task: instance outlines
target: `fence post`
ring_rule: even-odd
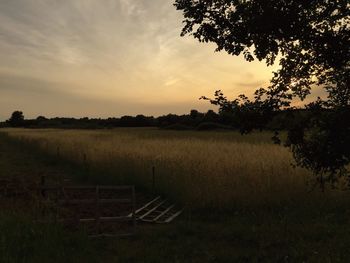
[[[83,153],[83,168],[86,174],[90,173],[89,172],[89,169],[87,155],[84,151]]]
[[[46,199],[47,195],[45,187],[46,181],[46,177],[47,176],[43,175],[41,177],[41,196]]]
[[[152,166],[152,191],[154,195],[155,193],[155,166]]]
[[[95,197],[96,199],[95,217],[96,229],[97,233],[95,234],[99,235],[100,233],[100,215],[101,217],[100,212],[100,190],[98,184],[96,187]]]
[[[44,201],[47,200],[47,193],[45,187],[46,182],[46,178],[45,175],[43,175],[41,176],[40,187],[40,194],[42,199],[43,197]],[[43,205],[42,206],[40,205],[41,212],[41,216],[44,217],[46,216],[46,206],[45,202],[42,202]]]
[[[133,234],[135,234],[136,230],[136,209],[135,198],[136,200],[135,193],[135,186],[132,186],[132,212]]]

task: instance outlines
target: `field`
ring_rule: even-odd
[[[167,131],[155,129],[133,128],[110,130],[64,130],[44,129],[40,130],[20,129],[2,129],[10,136],[30,145],[34,148],[84,167],[86,171],[80,180],[101,183],[131,183],[152,192],[152,167],[155,167],[155,190],[193,209],[212,208],[225,210],[261,206],[283,206],[304,203],[311,205],[322,197],[317,189],[311,193],[313,182],[313,176],[304,169],[292,167],[293,161],[292,155],[287,148],[272,144],[271,138],[272,134],[268,132],[257,132],[243,136],[236,132],[205,132]],[[328,189],[327,195],[337,199],[342,198],[342,193]]]
[[[256,133],[243,136],[235,132],[185,132],[163,131],[155,129],[118,129],[106,131],[66,130],[38,130],[10,129],[5,131],[11,136],[28,143],[52,155],[57,155],[76,164],[80,164],[90,170],[85,176],[90,177],[82,180],[108,181],[124,183],[134,183],[140,187],[149,189],[152,185],[152,167],[155,167],[155,184],[156,190],[194,208],[205,208],[214,207],[220,209],[229,209],[238,206],[275,205],[281,203],[292,202],[305,195],[309,189],[307,183],[310,178],[308,172],[299,168],[293,168],[291,154],[286,148],[272,144],[270,132]]]
[[[153,129],[136,129],[97,130],[54,130],[2,129],[0,133],[0,160],[1,176],[14,177],[38,181],[41,175],[46,175],[54,180],[70,179],[85,183],[93,182],[106,184],[125,183],[136,183],[138,191],[152,192],[152,167],[155,167],[155,186],[156,190],[187,206],[187,212],[173,224],[165,226],[139,226],[138,235],[131,239],[90,241],[78,233],[67,233],[56,227],[34,225],[27,220],[23,206],[10,214],[3,208],[0,213],[0,262],[44,262],[48,257],[53,262],[74,262],[77,257],[89,262],[188,262],[347,262],[350,257],[347,247],[349,240],[349,192],[327,189],[323,194],[317,188],[310,192],[311,175],[305,170],[293,168],[291,153],[285,148],[271,144],[269,132],[255,133],[244,137],[234,132],[210,132],[168,131]],[[15,204],[10,204],[9,212],[14,210]]]

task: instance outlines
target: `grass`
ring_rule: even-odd
[[[257,134],[243,137],[236,133],[215,133],[172,132],[149,129],[134,130],[126,129],[119,129],[111,131],[78,131],[56,130],[12,130],[8,131],[10,135],[35,144],[42,149],[53,154],[59,153],[62,157],[76,163],[80,163],[92,169],[97,169],[104,175],[113,174],[116,181],[129,181],[145,187],[151,185],[151,167],[156,166],[156,182],[158,190],[195,207],[206,207],[213,206],[230,207],[238,200],[242,203],[268,202],[276,199],[277,194],[279,200],[291,197],[288,191],[291,187],[295,190],[301,191],[305,190],[305,171],[295,171],[290,165],[291,160],[290,155],[286,149],[271,144],[269,140],[270,134]]]
[[[63,130],[45,129],[39,130],[17,129],[1,129],[10,136],[28,144],[52,156],[57,156],[84,168],[86,172],[79,180],[109,183],[134,183],[140,188],[150,189],[152,182],[152,167],[155,166],[156,178],[156,187],[158,191],[194,209],[205,209],[212,208],[225,210],[249,207],[269,206],[271,207],[297,204],[317,201],[320,197],[318,190],[310,195],[307,182],[312,178],[308,172],[300,168],[293,168],[291,164],[293,160],[290,152],[286,148],[272,144],[271,139],[272,134],[265,132],[242,136],[236,132],[215,132],[167,131],[155,129],[130,129],[122,129],[90,131],[86,130]],[[341,199],[344,194],[329,190],[327,194],[332,198]]]
[[[126,239],[89,240],[83,233],[71,233],[56,225],[40,225],[32,223],[29,205],[11,203],[1,207],[0,218],[0,262],[8,263],[13,262],[147,262],[153,263],[162,262],[283,262],[349,262],[350,254],[348,247],[350,240],[350,211],[346,202],[337,195],[332,196],[328,191],[325,195],[320,195],[317,201],[305,194],[303,202],[296,206],[261,205],[253,209],[245,210],[235,209],[231,211],[211,210],[195,210],[191,215],[186,214],[170,225],[160,226],[140,225],[136,236]],[[17,141],[0,134],[0,176],[13,177],[27,181],[38,181],[41,174],[51,178],[62,176],[82,181],[86,172],[86,167],[71,162],[69,158],[60,159],[54,154],[50,156],[41,151],[35,150],[36,146]],[[142,130],[132,130],[141,138],[148,137],[159,132],[166,138],[173,134],[147,130],[147,134]],[[171,136],[175,140],[195,137],[198,135],[185,132]],[[235,134],[226,133],[221,136],[234,140]],[[211,135],[207,133],[198,133],[199,139]],[[98,173],[91,171],[91,181]],[[212,135],[221,137],[219,132]],[[50,148],[54,153],[54,143]],[[111,176],[119,176],[113,172]],[[105,134],[108,140],[109,132]],[[125,130],[120,132],[131,133]],[[258,145],[259,141],[253,142]]]
[[[94,244],[90,242],[87,237],[83,232],[73,233],[65,231],[61,226],[53,224],[40,224],[33,222],[36,216],[37,208],[35,200],[28,200],[2,199],[0,195],[0,263],[24,263],[71,262],[73,263],[80,259],[84,262],[99,262]],[[31,184],[40,182],[40,176],[45,175],[52,179],[60,174],[64,174],[68,177],[73,176],[79,171],[68,165],[63,165],[48,157],[34,152],[26,146],[12,140],[1,134],[0,137],[0,179],[13,179],[22,184]]]
[[[84,262],[98,262],[92,245],[84,233],[68,233],[62,229],[59,225],[54,225],[48,224],[46,225],[33,223],[31,219],[24,216],[12,215],[0,215],[0,262],[6,263],[29,262],[37,263],[42,262],[70,262],[75,263],[79,257]]]

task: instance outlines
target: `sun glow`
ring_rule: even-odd
[[[158,115],[170,113],[185,113],[194,108],[205,111],[211,107],[208,103],[198,100],[199,96],[212,94],[219,88],[232,98],[242,93],[251,94],[256,88],[267,85],[274,67],[267,67],[261,62],[247,62],[241,57],[233,57],[223,52],[215,53],[215,46],[210,44],[202,45],[190,37],[180,37],[182,14],[176,11],[171,0],[157,0],[150,2],[143,1],[111,0],[102,5],[97,1],[78,0],[65,2],[28,0],[20,4],[15,1],[4,1],[0,3],[0,86],[1,92],[0,105],[1,119],[8,118],[11,112],[18,109],[24,111],[27,117],[35,117],[39,115],[56,116],[89,116],[102,117],[139,114]]]

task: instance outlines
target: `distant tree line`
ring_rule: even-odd
[[[218,113],[212,110],[208,110],[205,114],[196,110],[191,110],[189,114],[178,115],[174,114],[170,114],[157,117],[140,115],[132,116],[123,116],[119,118],[113,117],[103,119],[101,118],[77,118],[63,117],[47,118],[43,116],[39,116],[34,119],[25,119],[22,111],[14,111],[9,119],[4,122],[0,123],[0,127],[44,128],[81,129],[99,129],[121,127],[157,127],[165,129],[182,130],[215,130],[219,129],[232,130],[239,130],[242,134],[254,128],[258,127],[259,130],[269,129],[270,130],[282,130],[288,128],[291,122],[291,117],[296,122],[303,119],[307,114],[305,110],[298,109],[277,112],[273,118],[267,119],[263,116],[252,111],[243,111],[236,107],[231,107],[228,109],[220,109]]]

